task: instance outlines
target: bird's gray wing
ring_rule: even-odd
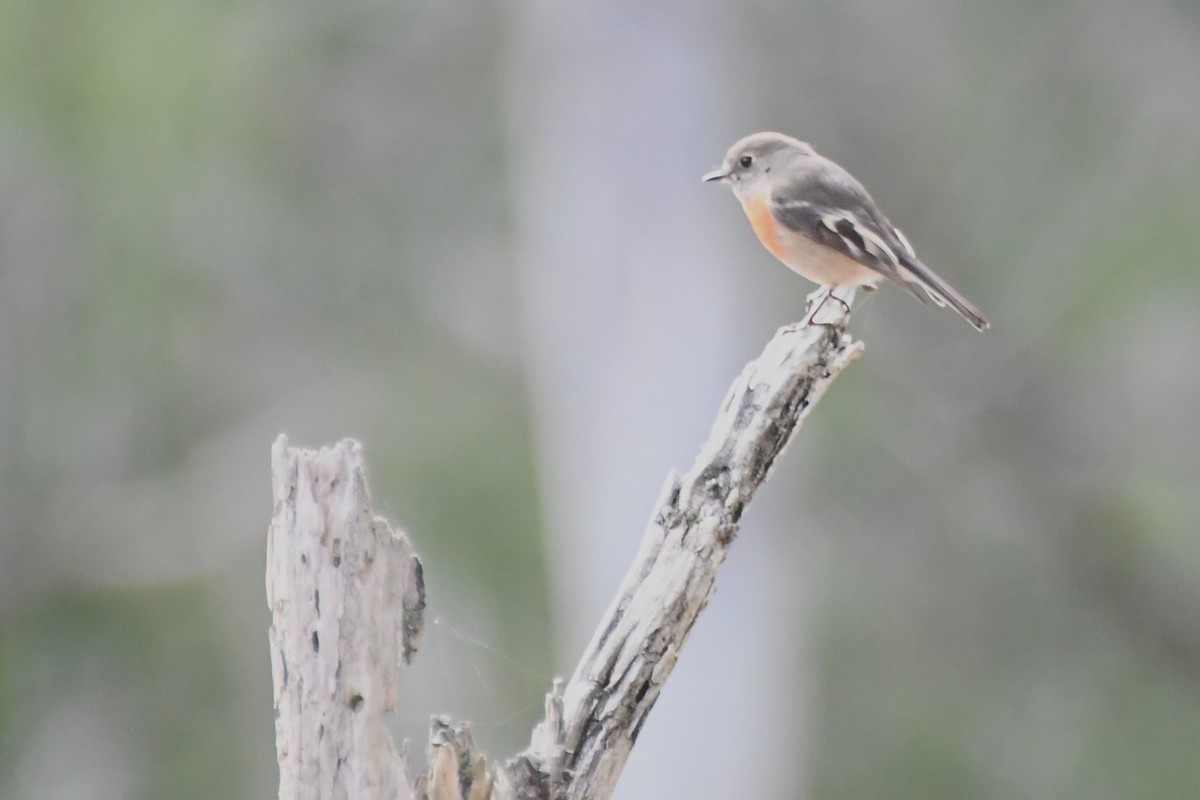
[[[829,168],[810,171],[772,195],[772,205],[778,219],[791,229],[821,244],[831,247],[858,262],[880,273],[926,304],[931,301],[939,306],[950,305],[980,331],[990,326],[988,320],[970,301],[919,260],[905,236],[887,220],[863,187],[845,171],[829,162]]]
[[[834,172],[812,172],[776,191],[770,199],[778,220],[790,229],[837,251],[859,263],[872,269],[899,285],[924,302],[929,302],[926,293],[916,291],[914,283],[920,284],[919,272],[909,265],[919,264],[906,240],[883,215],[862,186],[847,175]]]

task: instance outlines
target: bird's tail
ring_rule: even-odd
[[[901,272],[914,294],[920,295],[914,290],[919,287],[937,306],[950,306],[962,316],[979,331],[985,330],[991,325],[983,313],[961,294],[931,270],[915,259],[906,259],[906,263],[901,268]]]

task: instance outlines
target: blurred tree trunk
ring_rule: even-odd
[[[517,248],[531,405],[561,665],[571,665],[636,547],[635,532],[667,467],[702,435],[729,375],[755,345],[744,322],[757,312],[740,308],[739,265],[720,229],[703,223],[717,203],[732,227],[743,223],[734,200],[698,180],[747,129],[736,77],[724,59],[737,32],[728,11],[708,2],[646,5],[589,1],[568,4],[520,3],[511,50],[508,107]],[[749,796],[796,795],[797,778],[767,767],[784,759],[800,774],[806,762],[794,737],[799,724],[766,688],[783,682],[802,695],[807,676],[792,661],[806,621],[786,611],[762,589],[770,563],[749,559],[738,566],[760,575],[729,587],[696,642],[697,656],[677,679],[684,694],[668,696],[644,735],[654,759],[632,759],[622,783],[632,797],[698,796],[718,786],[737,786]],[[718,695],[704,690],[723,681],[719,654],[770,641],[773,656],[747,663],[741,680]],[[702,752],[721,752],[703,776],[689,767]],[[766,744],[747,734],[765,727],[781,732]],[[756,759],[762,766],[748,785],[743,765]],[[680,699],[688,694],[705,698],[699,708]],[[712,724],[695,726],[698,712]]]

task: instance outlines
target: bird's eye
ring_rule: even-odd
[[[739,165],[743,168],[749,168],[752,164],[754,160],[753,156],[747,155],[743,155],[739,160]]]

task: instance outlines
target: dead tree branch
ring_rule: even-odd
[[[468,726],[434,718],[427,769],[416,776],[383,725],[383,713],[395,708],[397,667],[411,659],[420,641],[424,595],[421,567],[406,539],[371,512],[359,445],[348,440],[321,452],[292,450],[281,436],[273,450],[275,513],[268,536],[268,596],[273,615],[271,642],[275,688],[281,800],[348,798],[429,798],[433,800],[479,800],[517,798],[609,798],[630,751],[715,583],[716,573],[734,539],[745,508],[817,401],[863,347],[845,334],[846,308],[825,308],[825,324],[781,329],[731,386],[705,444],[688,472],[669,475],[634,563],[569,682],[556,682],[547,699],[546,718],[534,731],[529,748],[500,767],[490,766],[474,753]]]
[[[845,309],[836,309],[835,320],[823,325],[781,328],[757,360],[748,364],[728,392],[708,438],[690,469],[682,475],[670,474],[650,520],[637,557],[575,671],[560,694],[549,699],[547,720],[539,726],[527,751],[510,763],[510,769],[524,760],[562,792],[550,795],[556,798],[605,798],[610,796],[645,719],[670,674],[695,621],[711,595],[717,571],[737,533],[743,511],[817,401],[845,366],[860,354],[863,346],[844,335]]]

